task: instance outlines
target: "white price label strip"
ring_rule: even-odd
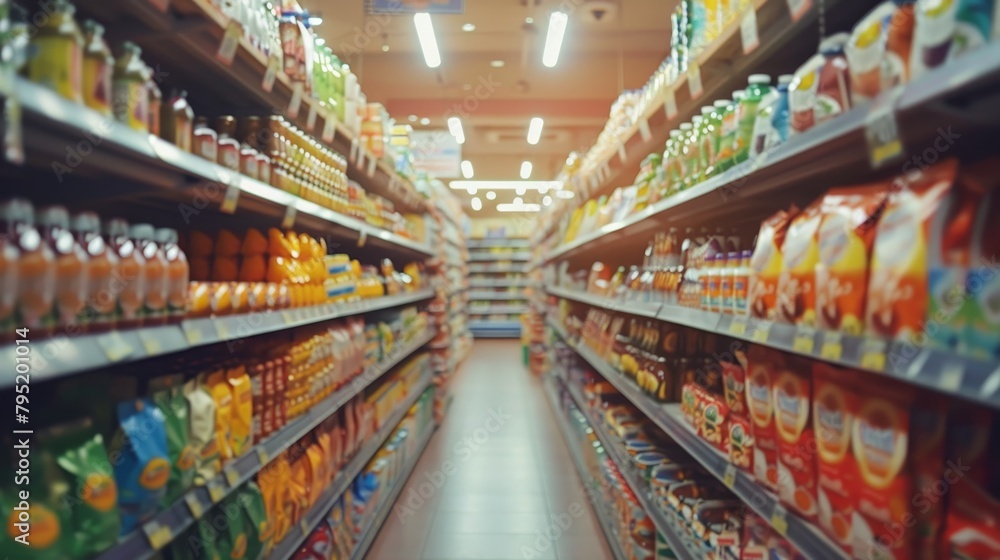
[[[333,141],[335,136],[337,120],[336,114],[333,110],[329,110],[326,114],[324,122],[324,126],[321,137],[323,141],[329,143]]]
[[[144,524],[142,528],[151,547],[155,550],[160,550],[173,540],[173,534],[171,528],[156,521],[152,520]]]
[[[293,119],[297,118],[301,107],[304,93],[304,84],[301,82],[296,82],[293,86],[292,96],[287,109],[286,112],[288,118]]]
[[[756,15],[756,10],[751,6],[747,11],[741,20],[740,29],[743,51],[744,54],[748,54],[755,50],[759,45],[758,25]]]
[[[620,160],[624,165],[627,159],[627,152],[625,146],[623,142],[619,142],[618,149],[618,156]]]
[[[242,35],[242,28],[237,21],[233,20],[228,24],[218,51],[215,58],[226,66],[231,66],[239,46],[239,42]]]
[[[675,93],[672,89],[666,91],[664,104],[666,115],[668,121],[677,117],[678,110]]]
[[[281,66],[281,61],[277,55],[272,54],[269,59],[268,66],[263,79],[262,88],[265,92],[271,92],[272,90]]]
[[[690,94],[692,99],[695,99],[703,93],[703,88],[702,79],[699,66],[692,62],[689,66],[687,74],[688,78],[688,83]]]
[[[281,224],[281,229],[288,230],[293,228],[297,214],[297,208],[291,203],[287,208]]]
[[[306,127],[307,131],[312,132],[314,131],[318,114],[317,111],[317,107],[315,103],[310,103],[309,106],[309,114],[308,112]]]
[[[369,177],[374,177],[376,169],[377,160],[373,154],[368,154],[367,168],[366,172]]]
[[[652,138],[652,134],[650,128],[648,120],[644,118],[639,121],[638,129],[641,137],[644,142],[648,142]]]
[[[237,208],[240,193],[240,189],[238,183],[238,177],[227,188],[221,207],[221,212],[228,214],[234,214]]]

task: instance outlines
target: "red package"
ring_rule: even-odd
[[[812,419],[812,389],[808,362],[792,357],[786,357],[773,380],[774,423],[778,437],[778,492],[780,500],[808,519],[815,518],[817,512],[816,497],[816,448]]]
[[[701,437],[721,451],[726,452],[725,441],[725,435],[728,430],[728,422],[729,410],[721,396],[711,394],[706,392],[704,400],[705,405],[702,412],[701,421]]]
[[[751,421],[743,415],[730,414],[726,439],[726,447],[730,462],[739,468],[752,473],[754,448]]]
[[[726,403],[729,408],[731,413],[742,415],[747,414],[745,387],[746,383],[746,373],[743,368],[739,363],[724,360],[720,362],[722,370],[724,391]]]
[[[992,498],[984,488],[971,479],[957,481],[950,490],[948,498],[949,502],[946,528],[943,537],[944,558],[996,560],[1000,557],[1000,502]]]
[[[910,415],[909,459],[908,464],[913,476],[915,492],[920,491],[927,499],[925,503],[921,503],[916,495],[911,498],[912,511],[916,517],[914,558],[931,560],[935,558],[941,531],[943,524],[945,498],[940,492],[944,473],[945,449],[945,439],[947,431],[947,402],[938,395],[921,391],[917,393]],[[908,519],[904,515],[904,522]]]
[[[327,523],[321,523],[319,527],[312,531],[306,541],[293,557],[294,560],[327,560],[331,557],[333,550],[333,538],[330,527]]]
[[[850,531],[854,510],[858,480],[857,466],[851,450],[851,430],[858,405],[857,392],[857,372],[839,368],[816,361],[813,365],[813,423],[816,441],[818,478],[817,482],[818,518],[820,527],[845,550],[850,551]]]
[[[778,449],[777,436],[774,424],[774,408],[772,402],[772,379],[775,375],[776,364],[781,362],[782,356],[779,352],[758,346],[752,346],[748,353],[748,363],[746,383],[746,396],[754,443],[753,471],[755,478],[765,486],[773,491],[777,491],[777,457]]]

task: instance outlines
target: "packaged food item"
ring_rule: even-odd
[[[778,285],[783,263],[782,250],[788,228],[792,220],[799,211],[793,206],[789,211],[780,211],[763,222],[757,238],[757,243],[750,261],[750,270],[748,304],[750,314],[754,317],[765,319],[774,319],[777,315],[776,302]]]
[[[119,328],[134,328],[142,324],[142,314],[145,298],[146,286],[145,261],[140,249],[130,236],[128,223],[120,219],[113,219],[108,221],[105,227],[106,241],[118,259],[118,266],[112,270],[112,278],[117,278],[120,284],[120,289],[117,293],[117,305],[115,321]]]
[[[749,84],[747,88],[745,97],[739,101],[737,108],[737,128],[733,148],[733,161],[737,164],[741,163],[749,158],[751,142],[759,104],[771,90],[771,77],[765,74],[754,74],[749,76]]]
[[[772,385],[783,357],[779,352],[758,346],[752,346],[748,352],[746,395],[754,445],[753,470],[755,478],[766,487],[776,491],[778,486],[778,440],[775,425],[775,408],[773,401]]]
[[[252,443],[253,406],[252,391],[249,377],[243,365],[228,370],[227,375],[228,383],[231,389],[232,399],[232,410],[229,445],[234,457],[239,457],[248,451]]]
[[[55,259],[55,297],[53,301],[52,314],[46,321],[49,326],[77,324],[82,324],[86,318],[83,314],[85,307],[86,286],[88,261],[87,254],[77,242],[69,228],[69,214],[65,207],[53,206],[42,210],[39,215],[39,227],[44,239],[49,246]]]
[[[104,39],[104,27],[93,20],[86,20],[83,27],[84,35],[82,78],[82,95],[84,104],[105,116],[111,116],[112,73],[114,65],[114,59],[108,46]]]
[[[218,140],[217,163],[226,168],[236,172],[240,172],[240,144],[234,137],[236,130],[236,121],[234,117],[230,116],[221,116],[216,119],[215,128],[218,134]],[[225,253],[217,253],[218,254],[229,256]]]
[[[88,330],[101,331],[112,327],[114,322],[118,291],[113,283],[118,281],[113,277],[113,272],[119,267],[118,257],[100,234],[100,221],[97,215],[91,212],[83,212],[73,217],[71,228],[77,242],[87,253],[85,306],[82,312]]]
[[[743,415],[747,415],[746,392],[746,373],[741,364],[733,360],[720,360],[720,364],[722,371],[724,393],[726,405],[733,414]]]
[[[167,447],[171,466],[163,503],[169,506],[193,485],[198,463],[198,456],[193,446],[189,444],[189,404],[183,392],[183,387],[177,375],[166,378],[160,378],[152,386],[160,389],[153,395],[153,399],[164,418]]]
[[[990,38],[995,1],[989,0],[956,0],[950,1],[918,0],[915,5],[915,24],[910,62],[911,74],[914,78],[988,42]]]
[[[907,82],[911,79],[910,72],[910,59],[912,48],[915,21],[914,6],[916,0],[894,0],[895,8],[888,23],[885,60],[882,67],[882,90],[888,90],[896,86]]]
[[[218,136],[217,132],[208,126],[208,121],[206,117],[198,117],[194,119],[193,129],[192,152],[211,162],[216,162],[218,159]]]
[[[954,203],[954,187],[958,169],[957,160],[946,160],[926,169],[891,194],[877,228],[871,263],[866,308],[866,328],[869,333],[892,338],[916,337],[922,335],[928,312],[928,272],[941,264],[941,247],[950,246],[950,241],[944,238],[944,222],[949,214],[949,205]]]
[[[964,330],[961,336],[964,349],[973,355],[985,359],[996,359],[1000,354],[1000,294],[1000,276],[994,266],[995,260],[1000,253],[1000,220],[995,219],[1000,211],[1000,192],[994,189],[980,207],[974,227],[971,256],[971,266],[967,279],[964,302]]]
[[[855,504],[854,492],[858,482],[857,466],[851,450],[851,431],[858,404],[857,389],[858,375],[854,371],[846,370],[820,362],[813,362],[813,420],[816,445],[818,516],[819,525],[835,542],[846,550],[850,552],[850,534]]]
[[[881,216],[888,197],[888,188],[883,184],[871,184],[830,190],[824,197],[822,204],[822,220],[818,235],[819,254],[815,275],[816,309],[819,328],[858,336],[864,329],[866,296],[870,255],[874,241],[876,225]]]
[[[189,409],[189,423],[188,427],[189,443],[198,458],[197,463],[196,480],[202,484],[216,475],[221,470],[219,443],[216,433],[216,405],[211,395],[199,379],[192,379],[184,385],[184,396],[187,401]]]
[[[791,129],[793,133],[802,133],[816,125],[816,116],[817,98],[820,80],[819,73],[826,60],[822,54],[818,53],[811,57],[795,71],[793,79],[789,86],[788,98]]]
[[[305,542],[293,558],[295,560],[328,560],[333,550],[333,537],[330,528],[328,524],[323,523],[311,532]]]
[[[172,143],[185,152],[193,152],[194,130],[194,113],[187,99],[187,92],[174,90],[162,107],[161,126],[161,137],[165,140]]]
[[[234,457],[232,446],[233,437],[232,432],[233,404],[232,392],[224,369],[219,369],[205,376],[204,385],[214,401],[215,407],[215,434],[217,441],[217,447],[220,460],[224,464]]]
[[[114,465],[114,472],[118,490],[118,501],[122,521],[121,532],[126,534],[151,517],[162,503],[171,470],[163,415],[150,399],[134,399],[118,403],[117,408],[120,429],[112,443],[112,454],[117,453],[120,458]]]
[[[249,520],[242,506],[239,492],[230,495],[220,503],[217,509],[217,515],[225,517],[226,523],[216,523],[213,527],[217,530],[216,549],[225,554],[224,558],[230,558],[234,560],[245,560],[251,531],[256,532],[255,528],[249,527]]]
[[[149,132],[149,96],[146,87],[146,66],[141,57],[141,48],[134,43],[127,41],[122,44],[122,53],[115,62],[112,86],[113,95],[112,108],[116,119],[130,128],[144,133]]]
[[[878,5],[861,20],[853,29],[845,50],[850,75],[851,97],[855,104],[871,100],[881,91],[907,81],[913,26],[913,3],[903,0],[897,4],[891,1],[886,1]]]
[[[822,200],[817,200],[794,217],[788,227],[781,249],[782,264],[777,286],[776,304],[777,310],[776,318],[798,326],[816,327],[816,311],[815,268],[819,258],[818,234],[822,216]]]
[[[263,495],[259,487],[250,480],[237,491],[237,500],[241,507],[246,520],[245,525],[247,536],[247,544],[245,558],[250,559],[256,559],[261,557],[262,553],[270,548],[273,535],[273,526],[268,519]]]
[[[10,476],[0,488],[0,514],[3,520],[3,530],[0,534],[0,552],[10,558],[29,558],[33,560],[65,560],[78,542],[72,531],[72,516],[71,505],[77,497],[68,495],[69,487],[65,471],[56,464],[56,457],[64,451],[59,443],[52,441],[50,429],[38,434],[37,449],[32,447],[32,470],[29,476]],[[29,499],[22,499],[22,494],[26,490]],[[26,514],[28,523],[20,523]],[[16,487],[13,483],[23,484]]]
[[[168,264],[164,255],[160,248],[154,240],[155,231],[152,225],[146,224],[133,224],[129,229],[129,234],[135,243],[136,248],[141,254],[144,261],[144,292],[142,314],[144,324],[153,325],[162,324],[166,321],[167,315],[168,281]]]
[[[699,431],[702,438],[723,452],[727,451],[725,445],[724,439],[728,429],[728,423],[729,409],[726,405],[724,399],[716,395],[710,393],[706,393],[704,399],[704,407],[701,412],[701,427]]]
[[[35,32],[30,45],[35,52],[29,59],[28,74],[30,80],[43,85],[72,101],[79,103],[83,103],[83,37],[75,19],[75,7],[66,0],[54,0],[48,9],[47,17],[39,18],[41,24],[32,28]]]
[[[6,275],[8,286],[13,285],[17,291],[10,299],[14,315],[11,319],[16,327],[42,330],[45,323],[50,319],[55,295],[56,268],[54,255],[49,244],[44,242],[39,230],[35,228],[34,210],[28,201],[21,199],[13,199],[0,206],[0,218],[5,236],[10,242],[4,244],[4,261],[10,263],[11,269]]]
[[[784,119],[783,125],[787,125],[788,87],[794,77],[790,75],[781,75],[778,79],[778,85],[764,96],[760,103],[754,125],[751,143],[751,156],[756,157],[761,155],[771,148],[783,142],[787,137],[787,126],[782,133],[774,128],[775,122],[775,111],[784,111]]]
[[[753,430],[750,419],[744,415],[731,414],[729,418],[728,429],[726,440],[727,454],[731,463],[748,472],[753,472],[754,446]]]
[[[817,511],[815,439],[812,417],[812,386],[808,362],[786,355],[781,361],[772,380],[774,411],[774,422],[778,438],[778,493],[781,500],[808,519],[815,519]]]
[[[171,544],[171,557],[175,560],[221,560],[226,557],[221,554],[228,551],[221,549],[222,544],[219,532],[213,527],[212,522],[218,510],[213,510],[195,522],[182,537],[175,539]]]

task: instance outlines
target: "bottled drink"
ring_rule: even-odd
[[[759,104],[766,94],[771,90],[770,83],[770,76],[763,74],[754,74],[749,77],[749,83],[744,97],[740,102],[738,108],[737,131],[733,147],[734,153],[734,163],[738,164],[748,160],[750,153],[750,147]]]

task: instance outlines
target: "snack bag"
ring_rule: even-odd
[[[997,261],[1000,256],[1000,221],[996,218],[1000,213],[1000,190],[996,189],[997,165],[999,160],[995,158],[974,166],[970,173],[965,174],[964,181],[981,184],[989,191],[989,195],[979,209],[974,226],[969,270],[967,278],[961,325],[961,345],[968,353],[981,359],[996,360],[1000,355],[1000,271],[997,266]]]
[[[197,379],[192,379],[184,385],[184,397],[188,405],[189,414],[188,425],[189,443],[197,459],[197,466],[195,478],[199,484],[203,484],[221,471],[218,442],[215,426],[216,419],[215,402],[204,386]]]
[[[813,417],[817,454],[817,489],[819,525],[836,543],[850,552],[850,533],[855,503],[854,493],[858,483],[857,465],[851,450],[851,431],[858,404],[857,389],[858,376],[856,372],[839,368],[822,362],[813,362]]]
[[[819,257],[818,236],[819,226],[822,218],[821,209],[821,201],[816,201],[794,217],[789,225],[781,251],[782,262],[780,276],[778,280],[776,300],[777,310],[776,318],[782,321],[801,326],[816,327],[815,300],[815,268]]]
[[[215,434],[220,461],[224,464],[234,457],[231,445],[232,441],[232,430],[233,404],[232,393],[224,370],[218,370],[205,377],[204,386],[209,392],[215,404]]]
[[[815,276],[816,308],[819,328],[859,336],[863,331],[870,256],[875,236],[876,225],[887,202],[888,191],[883,184],[871,184],[855,187],[833,189],[824,196],[822,206],[823,217],[818,234],[819,253]]]
[[[776,315],[776,302],[778,283],[782,267],[782,249],[789,224],[799,210],[793,207],[790,211],[780,211],[763,222],[757,238],[757,243],[750,261],[750,276],[748,298],[750,312],[753,317],[765,319],[774,319]]]
[[[753,472],[754,441],[752,435],[752,423],[746,416],[731,414],[729,418],[728,429],[726,440],[727,454],[731,463],[748,472]]]
[[[216,509],[209,512],[209,518],[215,521],[215,527],[218,532],[217,549],[228,558],[234,560],[248,559],[246,555],[248,548],[248,520],[239,498],[239,493],[229,495]],[[220,518],[227,520],[224,524],[217,520]]]
[[[774,420],[775,416],[773,401],[772,384],[783,357],[779,352],[758,346],[752,346],[748,352],[748,361],[746,395],[754,443],[753,471],[756,479],[769,489],[776,491],[778,482],[777,465],[778,443]]]
[[[872,256],[866,306],[866,328],[868,333],[889,338],[915,337],[924,332],[929,298],[928,280],[930,268],[940,261],[935,248],[944,235],[948,206],[958,167],[957,160],[946,160],[913,177],[912,181],[892,193],[878,225]]]
[[[726,405],[722,397],[714,394],[706,393],[705,404],[701,416],[701,426],[700,433],[703,439],[714,446],[718,449],[725,452],[724,436],[728,431],[728,424],[727,420],[729,413],[729,409]]]
[[[189,405],[181,386],[177,385],[154,394],[153,399],[164,417],[168,452],[171,463],[171,468],[164,499],[163,505],[168,505],[174,502],[193,485],[199,458],[196,450],[189,442]]]
[[[253,394],[250,379],[243,365],[230,369],[227,373],[227,379],[232,395],[232,402],[229,444],[234,458],[239,457],[246,453],[252,444],[253,416]]]
[[[212,525],[212,521],[218,514],[218,510],[213,510],[194,523],[181,537],[174,540],[171,544],[171,557],[175,560],[223,560],[228,557],[228,553],[220,548],[221,542],[219,534]]]
[[[261,489],[252,481],[247,483],[238,491],[237,499],[242,509],[246,519],[247,542],[246,559],[255,559],[260,558],[262,553],[270,548],[273,535],[273,526],[269,521]]]
[[[126,534],[151,517],[162,503],[171,469],[167,447],[165,421],[162,413],[150,399],[135,399],[120,402],[117,407],[120,429],[112,443],[112,457],[117,453],[120,458],[114,465],[114,472],[118,490],[118,501],[122,519],[121,532]]]
[[[812,418],[812,388],[808,362],[787,355],[781,362],[772,381],[774,410],[774,422],[778,438],[778,493],[780,499],[808,519],[814,519],[817,513],[816,496],[816,478],[815,441]]]
[[[915,26],[910,60],[911,76],[915,78],[930,70],[958,57],[987,43],[990,39],[995,0],[918,0],[915,4]]]
[[[328,523],[322,523],[310,533],[306,541],[293,558],[295,560],[329,560],[334,548],[333,545],[333,536]]]

